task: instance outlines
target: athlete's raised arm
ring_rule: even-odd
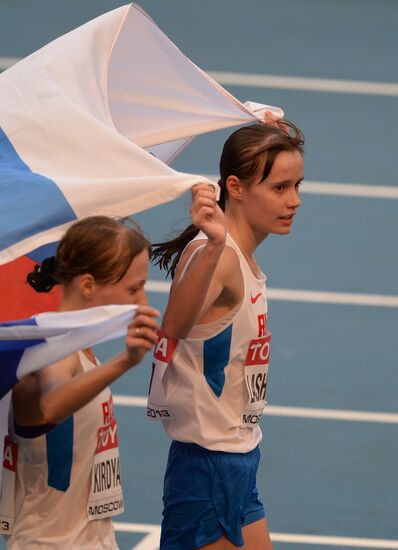
[[[192,197],[191,216],[193,225],[207,236],[206,240],[197,239],[188,246],[181,259],[176,270],[165,314],[163,320],[163,330],[168,337],[175,338],[185,338],[194,324],[201,320],[209,309],[233,285],[233,267],[236,260],[234,252],[225,246],[226,232],[225,217],[216,200],[216,194],[213,188],[206,184],[198,184],[192,190]]]

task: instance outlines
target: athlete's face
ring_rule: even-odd
[[[138,304],[147,304],[147,301],[144,288],[148,274],[148,264],[149,262],[148,253],[145,249],[133,259],[127,271],[121,280],[114,284],[110,283],[102,285],[96,285],[89,306],[99,305],[106,305],[115,304],[119,305]]]
[[[244,188],[242,202],[248,222],[255,232],[263,238],[270,234],[286,234],[290,233],[295,214],[301,203],[299,191],[299,185],[303,178],[303,172],[304,168],[302,155],[297,151],[282,151],[276,157],[271,171],[267,178]]]

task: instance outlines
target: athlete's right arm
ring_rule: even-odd
[[[192,189],[192,199],[191,216],[193,224],[205,233],[208,238],[204,241],[196,241],[189,245],[177,268],[171,289],[168,303],[163,320],[163,329],[166,335],[171,338],[185,338],[193,326],[208,310],[220,296],[228,283],[231,272],[228,261],[231,251],[225,248],[226,232],[225,216],[217,204],[215,190],[206,184],[199,184]],[[189,262],[188,267],[182,277],[187,262]]]

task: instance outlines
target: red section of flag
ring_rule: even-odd
[[[36,262],[25,256],[11,262],[0,266],[0,322],[25,318],[38,313],[57,310],[60,302],[61,294],[60,288],[56,287],[49,293],[36,293],[26,282],[27,274],[32,271]]]

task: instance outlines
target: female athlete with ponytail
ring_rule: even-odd
[[[254,257],[255,250],[269,234],[286,235],[290,233],[300,202],[299,187],[303,177],[303,135],[292,123],[285,122],[270,125],[262,123],[237,129],[225,142],[220,162],[221,199],[217,205],[215,190],[206,184],[195,185],[192,192],[191,225],[176,239],[155,245],[154,252],[155,261],[172,275],[173,281],[160,337],[156,347],[148,410],[154,412],[150,416],[159,418],[172,440],[164,483],[164,507],[160,550],[181,550],[202,549],[223,550],[242,547],[248,550],[268,550],[272,548],[264,508],[256,487],[256,474],[259,462],[259,444],[262,438],[259,422],[266,402],[266,389],[271,335],[267,328],[267,307],[265,277]]]
[[[68,311],[113,304],[137,304],[136,316],[129,326],[123,351],[100,366],[91,349],[84,349],[21,379],[13,390],[13,413],[10,424],[11,441],[17,460],[15,488],[2,496],[14,519],[13,533],[7,532],[7,546],[9,550],[52,550],[56,549],[113,550],[117,548],[111,517],[124,511],[119,460],[117,426],[109,384],[140,362],[156,341],[157,324],[155,319],[160,313],[147,305],[144,287],[147,276],[149,243],[141,232],[138,226],[130,227],[102,215],[79,220],[70,227],[60,242],[55,256],[46,260],[28,276],[28,282],[37,292],[47,292],[57,283],[64,289],[59,310]]]

